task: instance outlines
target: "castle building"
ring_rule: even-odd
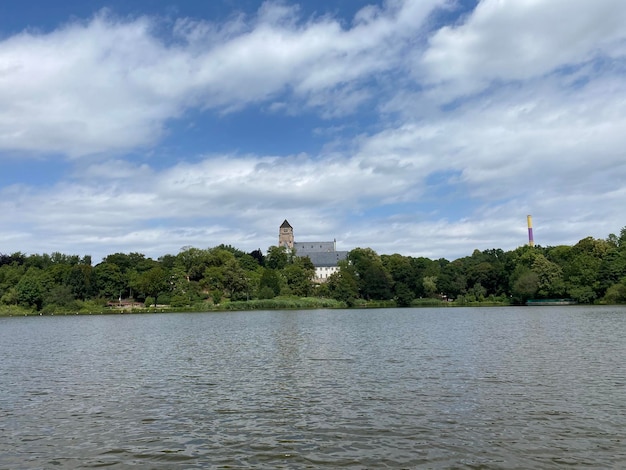
[[[348,251],[337,251],[336,246],[336,240],[331,241],[313,242],[297,242],[295,241],[293,228],[286,219],[281,225],[279,229],[279,237],[278,246],[284,246],[294,251],[296,256],[309,258],[315,267],[315,280],[319,282],[325,282],[328,277],[339,270],[338,262],[347,258]]]

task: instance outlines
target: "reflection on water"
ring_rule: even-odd
[[[499,309],[426,309],[258,312],[195,314],[0,318],[0,469],[113,467],[182,468],[558,468],[568,465],[604,468],[626,468],[626,308],[534,307]]]

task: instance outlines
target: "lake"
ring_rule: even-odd
[[[152,468],[218,468],[353,469],[399,468],[511,469],[580,467],[597,468],[626,468],[626,307],[550,307],[335,310],[0,318],[0,469]]]

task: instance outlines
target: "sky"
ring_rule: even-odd
[[[532,215],[535,243],[543,246],[572,245],[586,237],[604,238],[626,226],[626,3],[622,0],[315,0],[287,1],[221,0],[28,0],[0,3],[0,252],[90,254],[95,264],[108,254],[138,252],[154,258],[177,253],[184,247],[209,248],[224,243],[248,252],[278,244],[278,227],[286,218],[294,228],[296,242],[337,240],[338,250],[370,247],[378,253],[451,260],[490,248],[511,250],[528,242],[527,215]]]

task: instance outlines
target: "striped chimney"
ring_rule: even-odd
[[[534,245],[533,231],[532,224],[532,217],[531,215],[527,215],[528,234],[529,240],[529,246],[533,247]]]

